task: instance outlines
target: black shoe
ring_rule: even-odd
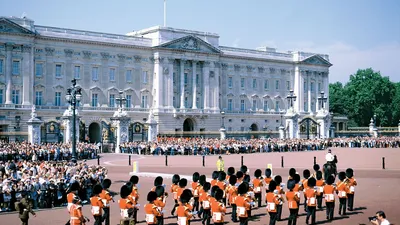
[[[306,224],[309,224],[309,222],[310,221],[306,220]]]
[[[329,220],[329,216],[327,216],[326,219]]]
[[[339,212],[339,213],[337,214],[342,215],[340,211]]]

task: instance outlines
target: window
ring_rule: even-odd
[[[257,87],[257,80],[255,79],[253,79],[253,81],[252,85],[253,89],[256,89]]]
[[[0,89],[0,104],[4,103],[3,102],[3,89]]]
[[[58,79],[59,78],[63,75],[61,73],[62,65],[58,64],[56,66],[55,75]]]
[[[131,106],[132,99],[132,95],[126,95],[126,108],[130,108]]]
[[[109,81],[115,81],[115,68],[110,68],[109,73]]]
[[[36,91],[35,96],[35,105],[42,105],[42,91]]]
[[[280,111],[280,102],[278,101],[276,101],[275,107],[275,111],[278,112]]]
[[[92,70],[92,79],[93,81],[97,81],[98,79],[98,67],[93,67]]]
[[[307,82],[304,82],[303,86],[304,84],[304,92],[307,92],[307,88],[308,90],[307,86]]]
[[[241,88],[244,88],[245,86],[245,78],[241,78]]]
[[[148,79],[148,76],[147,71],[143,71],[143,76],[142,74],[143,78],[143,83],[146,84]]]
[[[264,104],[263,108],[265,108],[262,110],[266,111],[269,111],[268,100],[264,100]]]
[[[275,83],[275,89],[278,90],[280,89],[280,84],[279,80],[276,80]]]
[[[318,86],[318,92],[321,92],[322,86],[322,85],[319,81]]]
[[[126,73],[126,82],[132,82],[132,70],[127,70]]]
[[[308,112],[308,103],[306,100],[304,103],[304,112]]]
[[[186,108],[190,107],[188,105],[188,97],[185,97],[184,103],[184,107]]]
[[[311,104],[311,110],[315,112],[316,111],[315,107],[316,105],[314,101],[312,101]]]
[[[60,106],[61,104],[61,92],[55,92],[55,106]]]
[[[141,108],[147,108],[147,95],[142,95]]]
[[[98,94],[94,94],[96,93],[92,94],[92,107],[97,107],[98,103]]]
[[[0,74],[2,74],[3,73],[4,61],[3,59],[0,59]]]
[[[243,113],[245,110],[245,101],[246,100],[242,99],[240,101],[240,109]]]
[[[79,66],[75,66],[74,69],[74,78],[76,79],[80,79],[80,71],[81,67]]]
[[[287,91],[290,91],[291,89],[290,81],[286,81],[286,87]]]
[[[20,61],[13,61],[12,68],[12,74],[15,75],[19,75],[20,73]]]
[[[12,103],[15,104],[19,104],[19,97],[20,91],[18,90],[12,90]]]
[[[188,82],[188,73],[184,73],[184,84],[187,84]]]
[[[264,83],[264,89],[267,90],[269,89],[269,84],[268,80],[265,80]]]
[[[232,77],[228,77],[228,88],[232,88],[233,86],[233,78]]]
[[[310,91],[313,92],[314,90],[314,82],[311,82],[310,87]]]
[[[200,81],[199,76],[199,74],[196,74],[196,85],[199,85],[200,82],[198,81]]]
[[[255,99],[253,99],[252,106],[252,110],[255,111],[256,111],[257,107],[257,100]]]
[[[37,77],[41,77],[43,74],[43,64],[41,63],[37,63],[35,67],[35,74]]]
[[[232,99],[228,99],[228,111],[232,111],[233,108],[232,105],[233,100]]]
[[[111,107],[115,107],[115,95],[114,94],[110,94],[109,97],[109,106]]]

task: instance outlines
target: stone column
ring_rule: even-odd
[[[319,104],[318,99],[319,95],[318,88],[318,77],[316,74],[315,79],[314,87],[315,89],[315,112],[317,113],[319,110]]]
[[[197,109],[197,92],[196,75],[196,67],[197,61],[194,61],[193,59],[192,64],[193,76],[192,80],[193,96],[192,105],[192,109]]]
[[[311,76],[309,75],[307,75],[307,96],[308,100],[307,98],[308,104],[308,111],[311,115],[312,114],[311,99]]]
[[[23,55],[22,66],[23,70],[22,71],[23,85],[22,96],[23,94],[22,100],[22,104],[25,105],[29,105],[31,104],[30,100],[30,96],[32,93],[31,87],[34,85],[31,82],[30,78],[33,73],[32,64],[33,66],[33,61],[31,62],[32,47],[30,46],[24,46],[22,47],[23,51]]]
[[[209,87],[209,72],[210,74],[209,68],[210,62],[208,61],[204,61],[203,66],[203,88],[204,86],[203,90],[203,94],[204,110],[209,110],[210,106]]]
[[[184,74],[184,65],[186,60],[182,59],[180,61],[180,108],[183,109],[185,108],[185,91]]]
[[[214,112],[218,111],[219,109],[219,85],[220,67],[220,63],[218,62],[214,62],[214,81],[213,96],[213,108]]]
[[[285,118],[285,123],[288,130],[288,138],[290,139],[299,138],[299,131],[298,124],[299,114],[294,111],[293,108],[290,108],[286,113],[284,116]]]
[[[120,145],[124,144],[124,143],[128,142],[129,138],[129,125],[130,119],[128,116],[126,111],[122,111],[120,107],[114,114],[112,118],[111,119],[113,122],[113,124],[116,129],[116,139],[117,137],[116,144],[116,148],[115,153],[121,153]]]
[[[73,121],[72,110],[71,105],[64,113],[62,118],[63,122],[64,130],[64,143],[72,143],[73,133]],[[76,144],[77,142],[78,144],[80,135],[78,134],[80,133],[79,124],[80,117],[78,113],[78,110],[76,110],[76,137]]]
[[[164,84],[163,83],[163,75],[164,77],[162,66],[163,58],[156,56],[154,59],[154,70],[155,76],[153,80],[154,81],[153,84],[155,86],[156,92],[156,96],[154,96],[156,100],[155,103],[155,105],[153,107],[158,110],[160,108],[163,106],[163,99],[165,94],[162,88]]]
[[[6,54],[5,71],[6,89],[6,99],[5,104],[12,104],[12,97],[11,93],[12,85],[12,57],[13,43],[6,43],[5,48],[6,46]]]
[[[325,104],[324,105],[325,109],[329,112],[329,79],[328,72],[324,72],[324,77],[323,82],[324,86],[323,90],[324,88],[324,93],[326,93],[327,100]]]
[[[167,86],[166,84],[167,90],[167,107],[171,109],[172,108],[174,107],[173,104],[174,91],[173,80],[174,79],[173,72],[173,66],[175,59],[173,58],[168,58],[168,71]]]
[[[31,144],[40,144],[41,142],[41,131],[40,127],[42,123],[42,121],[41,120],[37,118],[36,110],[35,106],[32,107],[31,118],[27,121],[28,127],[28,142]]]
[[[148,128],[148,142],[153,142],[157,141],[158,130],[157,127],[157,121],[155,120],[152,112],[150,112],[149,117],[147,122]]]

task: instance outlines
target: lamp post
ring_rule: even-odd
[[[116,100],[119,105],[119,109],[121,110],[123,109],[123,105],[126,101],[126,99],[123,94],[123,91],[119,91],[119,97],[116,98]]]
[[[373,117],[374,119],[374,127],[376,127],[376,117],[377,117],[375,113]]]
[[[222,124],[221,128],[225,129],[223,128],[225,128],[224,123],[225,115],[224,117],[225,113],[224,111],[221,111]]]
[[[325,91],[321,91],[320,93],[320,97],[318,97],[318,101],[319,101],[321,105],[321,109],[324,109],[324,105],[327,100],[327,97],[325,97],[324,92]]]
[[[294,101],[296,101],[297,96],[294,95],[294,91],[292,90],[290,90],[289,95],[285,98],[287,98],[290,106],[292,109]]]
[[[72,159],[71,159],[73,163],[76,163],[77,159],[76,158],[76,107],[78,106],[82,96],[81,93],[81,88],[76,86],[76,79],[71,80],[72,85],[71,87],[67,89],[66,99],[67,101],[71,106],[72,110],[72,120],[73,124],[72,129],[73,134],[72,141]]]

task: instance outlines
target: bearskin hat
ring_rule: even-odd
[[[219,175],[219,172],[217,171],[213,171],[212,175],[212,179],[217,179]]]
[[[133,175],[132,177],[131,175],[130,182],[133,182],[131,183],[135,185],[138,184],[139,180],[139,177],[135,175]]]
[[[199,180],[200,174],[198,172],[194,172],[196,173],[193,173],[192,178],[193,182],[198,182]]]
[[[158,186],[156,186],[155,191],[157,195],[157,197],[160,197],[164,195],[165,191],[164,187],[160,185]]]
[[[262,176],[262,171],[260,169],[256,169],[254,173],[254,175],[257,179],[258,178]]]
[[[236,175],[237,179],[239,179],[243,178],[244,174],[242,171],[237,171]]]
[[[319,171],[320,169],[320,168],[319,164],[315,164],[313,167],[314,171]]]
[[[246,165],[242,165],[244,166],[241,166],[240,171],[244,174],[246,174],[248,171],[248,169]]]
[[[180,180],[180,176],[178,174],[174,174],[176,175],[173,175],[172,179],[172,183],[174,184],[178,184]]]
[[[104,189],[108,189],[111,185],[111,180],[109,179],[104,179],[102,183],[102,185]]]
[[[157,198],[157,193],[153,191],[150,191],[147,196],[147,200],[148,202],[152,202],[156,200]]]
[[[243,182],[249,183],[250,181],[251,180],[249,175],[247,174],[246,174],[243,179]]]
[[[201,175],[199,178],[199,181],[200,185],[204,186],[204,185],[206,182],[206,176],[205,175]]]
[[[339,172],[338,177],[340,181],[343,181],[346,177],[346,173],[342,171],[343,172]]]
[[[322,178],[322,172],[321,171],[317,171],[316,174],[316,178],[317,180],[321,180]]]
[[[154,181],[154,186],[157,186],[155,187],[162,185],[163,183],[163,178],[161,176],[157,176]]]
[[[213,186],[211,189],[211,191],[210,195],[213,197],[215,197],[215,194],[216,190],[221,189],[217,186]]]
[[[348,178],[352,178],[354,176],[354,172],[352,168],[348,168],[346,171],[346,175]]]
[[[289,171],[289,176],[293,178],[296,173],[296,169],[294,168],[290,168]]]
[[[239,185],[238,188],[238,194],[246,194],[248,191],[248,185],[247,187],[246,183],[243,183]]]
[[[300,175],[299,174],[295,174],[293,177],[293,179],[297,182],[295,183],[299,183],[301,179]]]
[[[179,180],[179,187],[184,188],[187,186],[187,179],[183,178]]]
[[[314,187],[316,184],[316,179],[313,177],[312,177],[308,179],[307,184],[309,187]]]
[[[203,186],[203,190],[206,192],[210,190],[211,186],[212,185],[208,182],[205,182]]]
[[[96,185],[93,187],[93,191],[92,191],[94,195],[97,195],[101,193],[103,189],[101,185]]]
[[[279,175],[278,175],[274,177],[274,181],[275,181],[277,185],[281,185],[280,184],[282,181],[282,177]]]
[[[237,179],[236,175],[231,175],[229,178],[229,184],[233,186],[237,183]]]
[[[125,198],[129,196],[132,190],[132,188],[131,190],[128,186],[124,185],[123,185],[120,190],[120,194],[121,198]]]
[[[289,179],[287,182],[287,187],[290,191],[291,190],[295,187],[296,183],[297,182],[293,179]]]
[[[271,177],[272,173],[271,169],[269,168],[268,167],[265,171],[266,178],[267,177]]]
[[[193,194],[191,190],[190,189],[186,189],[181,193],[186,195],[190,198],[189,199],[193,197]]]
[[[332,185],[334,182],[335,181],[335,177],[333,175],[329,175],[331,176],[328,176],[326,183],[329,185]]]
[[[229,175],[230,176],[235,174],[235,168],[233,167],[229,167],[227,170],[227,175]]]
[[[71,192],[74,191],[75,191],[79,190],[80,186],[78,182],[74,181],[76,182],[72,183],[69,189]]]
[[[184,204],[189,202],[191,198],[188,194],[188,192],[183,192],[180,197],[180,199],[181,203],[182,203]]]
[[[226,178],[226,173],[224,171],[220,171],[222,172],[219,172],[218,180],[220,181],[224,181]]]
[[[275,181],[273,180],[271,180],[269,184],[268,189],[270,192],[273,192],[276,188],[277,185]]]
[[[307,169],[306,168],[303,172],[303,176],[306,180],[307,179],[310,177],[310,171]]]
[[[218,201],[223,199],[223,194],[224,194],[223,190],[219,189],[218,188],[215,192],[215,199]]]
[[[125,185],[130,189],[132,189],[133,185],[133,183],[131,182],[127,182]]]

